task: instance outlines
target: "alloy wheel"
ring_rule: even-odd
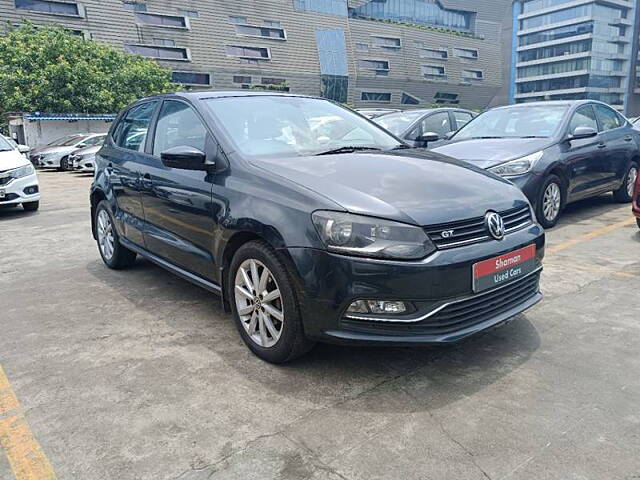
[[[629,198],[632,198],[633,196],[634,189],[638,174],[638,169],[635,167],[631,167],[628,174],[626,187]]]
[[[236,273],[235,280],[234,294],[237,311],[243,326],[250,339],[256,344],[262,347],[267,348],[274,346],[278,341],[283,331],[284,319],[283,302],[279,287],[271,271],[261,262],[255,259],[247,259],[239,267]]]
[[[112,223],[109,215],[106,210],[103,209],[99,211],[97,219],[97,232],[99,248],[106,260],[110,260],[113,256],[115,243]]]
[[[545,190],[543,198],[543,203],[542,208],[544,216],[547,221],[552,222],[558,215],[560,211],[561,203],[561,193],[559,185],[555,183],[550,183]]]

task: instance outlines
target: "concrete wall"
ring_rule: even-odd
[[[25,143],[32,148],[36,148],[47,144],[57,139],[67,135],[79,133],[106,133],[112,124],[104,121],[88,121],[84,120],[71,122],[67,121],[29,121],[25,120],[23,124]]]

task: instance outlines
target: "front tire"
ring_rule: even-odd
[[[632,164],[629,168],[625,176],[621,187],[613,192],[614,198],[617,202],[624,203],[628,203],[632,201],[635,183],[638,175],[638,167],[636,164]]]
[[[109,268],[118,270],[128,268],[134,264],[136,257],[136,253],[121,245],[119,241],[119,236],[116,230],[114,221],[107,201],[103,200],[98,205],[96,209],[94,222],[99,252],[104,262]]]
[[[39,208],[39,201],[36,201],[32,202],[28,202],[22,203],[23,209],[26,211],[31,211],[29,212],[37,211]]]
[[[263,241],[251,241],[240,247],[232,259],[227,280],[228,294],[236,326],[244,342],[255,355],[268,362],[277,364],[287,362],[306,354],[315,344],[305,337],[300,311],[294,286],[287,268],[271,247]]]
[[[561,179],[556,175],[551,175],[547,178],[542,187],[537,204],[537,217],[540,224],[545,228],[551,228],[557,224],[564,202],[564,188]]]

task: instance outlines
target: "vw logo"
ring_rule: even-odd
[[[485,223],[489,232],[491,236],[497,240],[502,240],[505,235],[505,229],[504,222],[502,218],[498,213],[494,212],[488,212],[485,217]]]

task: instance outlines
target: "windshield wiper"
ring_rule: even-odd
[[[528,136],[522,136],[518,138],[522,138],[525,139],[530,138],[548,138],[544,136],[534,135],[530,135]]]
[[[478,136],[476,137],[470,137],[473,139],[496,139],[507,138],[509,137],[497,136]]]
[[[335,154],[349,153],[353,153],[356,151],[370,150],[374,150],[378,151],[382,149],[376,147],[354,146],[344,146],[316,154],[316,156]]]
[[[399,150],[410,149],[411,147],[407,145],[403,145],[401,144],[391,149],[392,151]]]

